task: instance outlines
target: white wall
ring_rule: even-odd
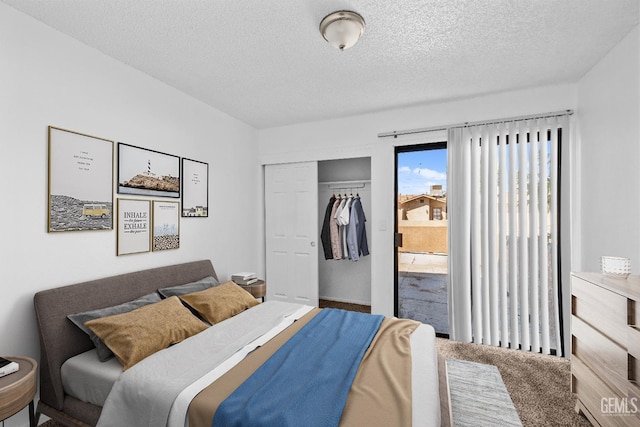
[[[260,162],[266,163],[291,162],[359,157],[371,157],[371,194],[372,212],[370,220],[372,230],[370,239],[372,274],[371,296],[373,313],[393,315],[394,261],[393,235],[394,227],[394,145],[422,142],[435,136],[427,134],[412,138],[377,138],[378,134],[390,131],[449,125],[469,121],[476,121],[571,109],[576,107],[576,85],[560,85],[491,95],[452,102],[433,104],[325,121],[308,123],[269,129],[259,131]],[[435,135],[437,140],[443,136]]]
[[[39,290],[141,269],[201,259],[211,259],[223,280],[235,271],[260,270],[258,228],[260,224],[258,210],[250,202],[261,198],[259,164],[257,160],[257,135],[254,129],[100,53],[0,3],[0,128],[2,197],[0,251],[0,355],[26,355],[39,359],[39,349],[32,297]],[[209,218],[180,219],[180,249],[116,257],[116,230],[47,233],[47,125],[59,127],[148,148],[209,163]],[[23,421],[13,417],[6,425]]]
[[[585,271],[599,271],[599,260],[602,255],[631,257],[633,275],[640,273],[640,113],[639,101],[640,85],[640,34],[637,26],[607,55],[580,80],[578,87],[578,107],[580,143],[579,147],[581,160],[580,190],[581,230],[580,236],[582,253],[580,268]]]

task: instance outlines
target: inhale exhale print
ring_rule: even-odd
[[[150,242],[151,206],[151,202],[147,200],[118,199],[118,222],[117,245],[117,256],[145,252],[149,252],[150,248]]]

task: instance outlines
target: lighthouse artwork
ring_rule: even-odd
[[[163,153],[118,142],[118,194],[133,194],[176,198],[180,197],[180,157]]]

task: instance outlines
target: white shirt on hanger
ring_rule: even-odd
[[[346,201],[342,209],[341,210],[337,220],[340,225],[345,225],[349,224],[350,216],[350,206],[353,198],[349,197]]]
[[[353,197],[349,197],[340,213],[338,220],[341,227],[342,247],[343,259],[347,259],[349,254],[347,240],[347,231],[349,223],[350,217],[350,207]]]

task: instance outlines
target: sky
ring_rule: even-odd
[[[398,153],[398,193],[402,195],[409,194],[428,194],[430,190],[430,186],[436,184],[442,185],[445,192],[446,190],[446,180],[447,158],[446,149],[436,149],[434,150],[414,151],[410,152]]]

